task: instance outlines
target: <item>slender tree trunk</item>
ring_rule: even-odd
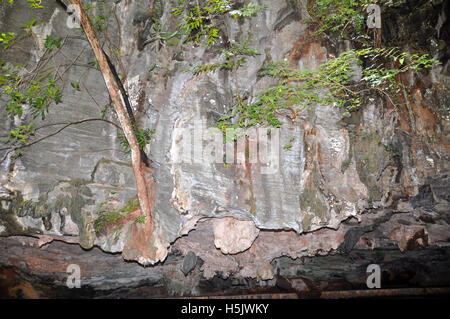
[[[100,70],[103,76],[117,115],[126,138],[130,146],[131,152],[132,164],[136,181],[138,195],[141,211],[146,215],[146,222],[151,230],[153,231],[154,226],[151,214],[151,205],[149,197],[148,186],[143,165],[140,146],[136,137],[130,120],[127,114],[121,94],[118,85],[115,80],[107,59],[85,10],[83,6],[82,0],[70,0],[80,21],[82,27],[88,39],[99,64]],[[155,183],[151,183],[152,188]]]

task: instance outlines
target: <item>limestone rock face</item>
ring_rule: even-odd
[[[399,248],[402,252],[431,246],[448,247],[450,202],[449,167],[449,80],[448,65],[437,66],[421,79],[412,78],[408,86],[413,114],[384,107],[383,99],[376,96],[369,98],[363,107],[346,117],[333,105],[314,105],[304,109],[293,122],[283,117],[279,135],[278,160],[270,167],[261,162],[245,163],[206,162],[202,160],[209,153],[206,128],[215,127],[217,120],[227,112],[235,99],[233,76],[225,71],[197,75],[185,71],[200,65],[220,62],[224,57],[200,45],[185,45],[181,54],[178,47],[152,42],[145,15],[149,1],[107,1],[106,7],[115,11],[107,31],[120,59],[114,61],[120,71],[139,127],[154,130],[147,153],[153,162],[155,200],[152,212],[156,227],[154,234],[147,233],[139,220],[139,209],[132,204],[137,192],[129,156],[121,150],[117,127],[103,121],[89,121],[68,127],[59,133],[25,149],[23,155],[14,162],[12,151],[0,150],[0,236],[30,236],[38,238],[43,247],[53,245],[53,240],[79,243],[85,250],[96,246],[105,252],[122,253],[125,259],[153,265],[192,252],[200,260],[185,269],[187,279],[201,271],[203,278],[257,278],[264,281],[272,280],[279,269],[289,274],[290,259],[303,258],[343,251]],[[260,53],[250,58],[237,71],[240,93],[251,99],[274,84],[271,78],[257,75],[266,63],[283,60],[301,70],[313,69],[343,50],[345,43],[330,43],[311,38],[306,1],[280,1],[262,0],[265,10],[245,22],[228,18],[229,38],[238,42],[246,41]],[[55,56],[61,64],[68,59],[75,62],[62,76],[65,83],[80,83],[80,92],[67,84],[63,89],[63,102],[50,110],[45,122],[56,124],[38,130],[38,137],[51,135],[61,123],[101,117],[104,110],[107,120],[117,122],[116,114],[103,107],[110,102],[101,73],[89,64],[93,56],[88,44],[66,25],[67,14],[52,1],[36,14],[43,23],[33,31],[37,37],[24,39],[27,50],[8,51],[4,56],[8,62],[34,65],[45,49],[40,43],[48,34],[64,37],[63,56]],[[20,29],[14,22],[33,20],[32,12],[19,3],[9,6],[4,0],[0,7],[0,32]],[[205,130],[199,153],[193,148],[187,151],[179,130],[196,131],[200,125]],[[177,1],[154,1],[158,6],[158,19],[163,26],[175,26],[175,17],[169,13]],[[5,136],[22,120],[9,118],[4,107],[0,107],[0,137]],[[125,216],[117,223],[102,223],[106,217],[117,212]],[[163,276],[156,269],[151,281],[157,286]],[[140,281],[146,275],[143,270],[131,280]],[[436,56],[441,57],[443,53],[434,47]],[[393,219],[392,227],[385,221]]]

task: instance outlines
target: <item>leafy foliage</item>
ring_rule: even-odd
[[[380,0],[376,1],[370,0],[317,0],[309,2],[308,9],[312,22],[319,26],[315,34],[318,35],[327,32],[339,32],[340,36],[346,38],[352,38],[364,33],[366,25],[366,18],[367,14],[366,10],[369,4],[376,3],[388,7],[396,7],[404,4],[406,0]]]
[[[23,106],[27,105],[31,106],[31,113],[35,118],[40,114],[43,120],[45,118],[45,114],[48,113],[49,106],[53,103],[57,104],[62,102],[62,95],[61,91],[56,85],[54,80],[50,77],[45,81],[44,79],[48,77],[48,72],[43,74],[38,78],[34,80],[24,78],[21,73],[24,67],[20,65],[13,66],[2,63],[0,66],[0,96],[7,96],[6,109],[11,116],[17,116],[22,117],[23,113]]]
[[[112,209],[114,210],[108,211],[101,210],[97,211],[98,217],[94,220],[95,226],[95,232],[99,232],[100,231],[110,223],[115,224],[122,220],[122,219],[126,217],[127,216],[122,215],[118,210]]]
[[[139,208],[140,205],[138,199],[136,198],[127,202],[120,210],[120,212],[124,212],[129,213],[133,211],[134,209]]]
[[[79,83],[72,82],[70,83],[73,88],[77,91],[81,91],[81,89]]]
[[[162,25],[158,19],[154,18],[153,17],[153,22],[152,26],[150,30],[150,40],[147,41],[149,42],[158,41],[158,43],[160,42],[164,42],[168,43],[169,46],[173,46],[177,45],[179,41],[175,38],[179,38],[179,32],[180,31],[176,30],[172,32],[169,32],[168,26],[164,25]]]
[[[236,19],[239,17],[249,17],[255,14],[264,7],[253,2],[248,4],[239,9],[232,10],[233,5],[233,1],[229,0],[204,0],[186,9],[183,7],[178,7],[172,10],[172,15],[181,17],[181,21],[177,26],[179,31],[186,36],[185,42],[193,41],[199,43],[201,38],[206,38],[206,45],[209,46],[217,42],[220,37],[220,32],[223,25],[221,18],[227,13]]]
[[[15,33],[11,32],[6,32],[8,33],[2,33],[0,36],[0,41],[3,45],[4,50],[5,49],[8,49],[14,42],[16,40],[17,36]]]
[[[350,30],[356,33],[361,33],[365,26],[364,8],[373,1],[367,0],[318,0],[312,2],[308,9],[314,22],[318,23],[319,27],[316,34],[320,34],[327,31],[335,32],[338,31],[343,35],[346,30],[350,32]]]
[[[32,27],[39,25],[41,23],[36,23],[36,19],[34,19],[32,20],[27,22],[27,23],[19,25],[26,31],[26,35],[31,35],[32,31]]]
[[[137,223],[141,223],[139,224],[145,223],[146,219],[146,215],[142,215],[138,217],[135,219],[136,224]]]
[[[92,2],[94,3],[89,3],[85,5],[85,9],[88,15],[90,21],[95,31],[101,32],[106,30],[107,28],[108,20],[113,11],[112,9],[108,11],[105,9],[105,5],[103,3],[99,2]]]
[[[191,7],[185,13],[184,8],[178,7],[172,10],[172,15],[182,17],[182,21],[178,24],[178,28],[183,34],[187,35],[186,41],[194,41],[198,43],[201,37],[206,36],[206,45],[210,45],[216,42],[219,37],[219,31],[220,27],[214,23],[216,19],[231,8],[231,0],[207,0],[200,4],[195,5]]]
[[[219,18],[223,18],[224,14],[229,14],[236,19],[241,18],[247,18],[254,15],[265,7],[255,3],[249,3],[237,9],[232,10],[232,5],[231,1],[225,0],[216,0],[214,1],[205,1],[205,6],[200,9],[199,5],[195,6],[189,10],[189,16],[183,15],[183,10],[179,8],[174,9],[172,14],[178,16],[183,16],[182,22],[177,26],[189,37],[184,41],[190,41],[199,42],[200,37],[206,35],[207,40],[206,45],[208,46],[216,42],[225,23],[218,24]],[[239,108],[241,113],[252,113],[252,110],[248,110],[240,97],[236,70],[248,60],[246,59],[260,53],[249,45],[249,38],[242,43],[238,43],[228,40],[225,43],[225,48],[220,49],[224,58],[222,62],[197,66],[192,71],[195,76],[206,72],[214,72],[218,70],[233,71],[236,88],[236,103],[238,107],[234,110],[232,114],[222,117],[219,121],[218,126],[223,129],[229,126],[227,121],[235,117]],[[276,118],[266,114],[272,124],[275,126],[282,124]],[[242,123],[233,126],[246,126]],[[211,23],[215,20],[216,24]]]
[[[278,84],[259,93],[256,102],[241,105],[230,114],[219,119],[219,128],[224,129],[229,127],[242,128],[258,125],[277,127],[281,125],[280,116],[287,116],[292,119],[312,104],[331,104],[344,110],[342,115],[349,116],[349,112],[360,107],[361,103],[361,93],[372,90],[379,93],[387,95],[398,92],[402,84],[397,79],[397,75],[411,70],[418,71],[425,69],[439,62],[425,54],[414,54],[410,56],[396,48],[369,48],[365,49],[344,51],[339,57],[332,59],[321,65],[314,71],[307,70],[301,71],[295,68],[291,68],[284,62],[271,63],[260,71],[259,76],[270,76],[278,79]],[[357,65],[361,65],[365,62],[370,61],[369,65],[365,66],[362,71],[362,78],[354,80],[352,76]]]
[[[58,48],[62,47],[61,46],[61,42],[62,38],[60,37],[56,38],[50,35],[48,35],[44,40],[44,45],[50,53],[52,51],[53,47],[54,46],[56,46]]]
[[[33,123],[31,123],[27,125],[21,125],[14,130],[10,130],[10,134],[3,142],[7,144],[11,147],[17,150],[15,155],[16,157],[21,155],[22,154],[20,148],[22,146],[26,144],[30,137],[34,135],[35,133],[34,126],[33,128]]]
[[[44,7],[41,4],[41,0],[27,0],[27,3],[30,3],[30,8],[35,9],[40,9]]]
[[[99,64],[97,60],[90,60],[89,62],[88,60],[88,65],[89,65],[98,69],[100,69]]]
[[[193,74],[196,75],[206,72],[213,72],[217,70],[232,70],[236,67],[237,68],[247,61],[247,57],[252,56],[259,54],[258,51],[248,46],[248,41],[244,41],[241,45],[231,41],[229,48],[223,49],[222,52],[224,53],[225,61],[221,63],[210,64],[202,65],[197,67],[193,70]]]
[[[127,218],[129,213],[140,206],[138,199],[132,199],[125,204],[121,209],[113,208],[107,208],[107,202],[100,202],[101,209],[96,212],[97,216],[94,220],[95,232],[99,232],[108,225],[115,226],[114,230],[116,233],[116,238],[118,232],[124,225],[118,225],[123,219]]]
[[[42,0],[27,0],[27,4],[28,2],[30,5],[29,7],[33,9],[40,9],[44,7],[41,4]],[[15,2],[17,0],[8,0],[9,5],[10,4]],[[3,0],[0,0],[0,3],[3,3]]]

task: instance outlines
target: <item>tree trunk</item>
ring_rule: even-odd
[[[122,128],[126,138],[130,146],[131,152],[132,164],[136,181],[138,196],[141,210],[146,216],[147,229],[153,231],[154,227],[151,212],[151,205],[149,197],[148,186],[146,179],[144,168],[144,164],[142,161],[140,146],[136,137],[130,120],[128,117],[118,85],[116,82],[104,52],[94,31],[88,16],[83,6],[82,0],[69,0],[73,5],[78,18],[91,46],[99,64],[100,70],[104,78],[107,88],[120,122]],[[155,183],[151,183],[152,188]]]

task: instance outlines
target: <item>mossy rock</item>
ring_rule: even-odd
[[[27,235],[40,234],[43,232],[37,228],[29,227],[23,227],[19,222],[17,218],[27,216],[28,212],[34,212],[35,206],[33,205],[37,204],[30,201],[24,201],[21,193],[18,192],[13,200],[7,209],[3,209],[3,205],[0,205],[0,225],[4,227],[2,234],[5,235]],[[25,208],[22,206],[26,206]]]
[[[58,213],[61,209],[66,208],[70,214],[72,221],[77,224],[79,231],[80,244],[82,248],[88,249],[92,248],[95,240],[95,233],[90,212],[83,208],[87,205],[94,203],[93,194],[87,184],[90,182],[83,180],[77,180],[79,179],[66,182],[58,187],[61,189],[56,191],[61,191],[53,205],[53,210]]]
[[[314,168],[312,175],[312,181],[302,192],[299,199],[300,205],[301,210],[304,215],[302,222],[302,228],[304,232],[311,230],[311,222],[314,217],[318,217],[322,221],[326,222],[330,218],[329,208],[327,204],[325,196],[322,193],[315,185],[319,185],[317,169],[318,168]]]

